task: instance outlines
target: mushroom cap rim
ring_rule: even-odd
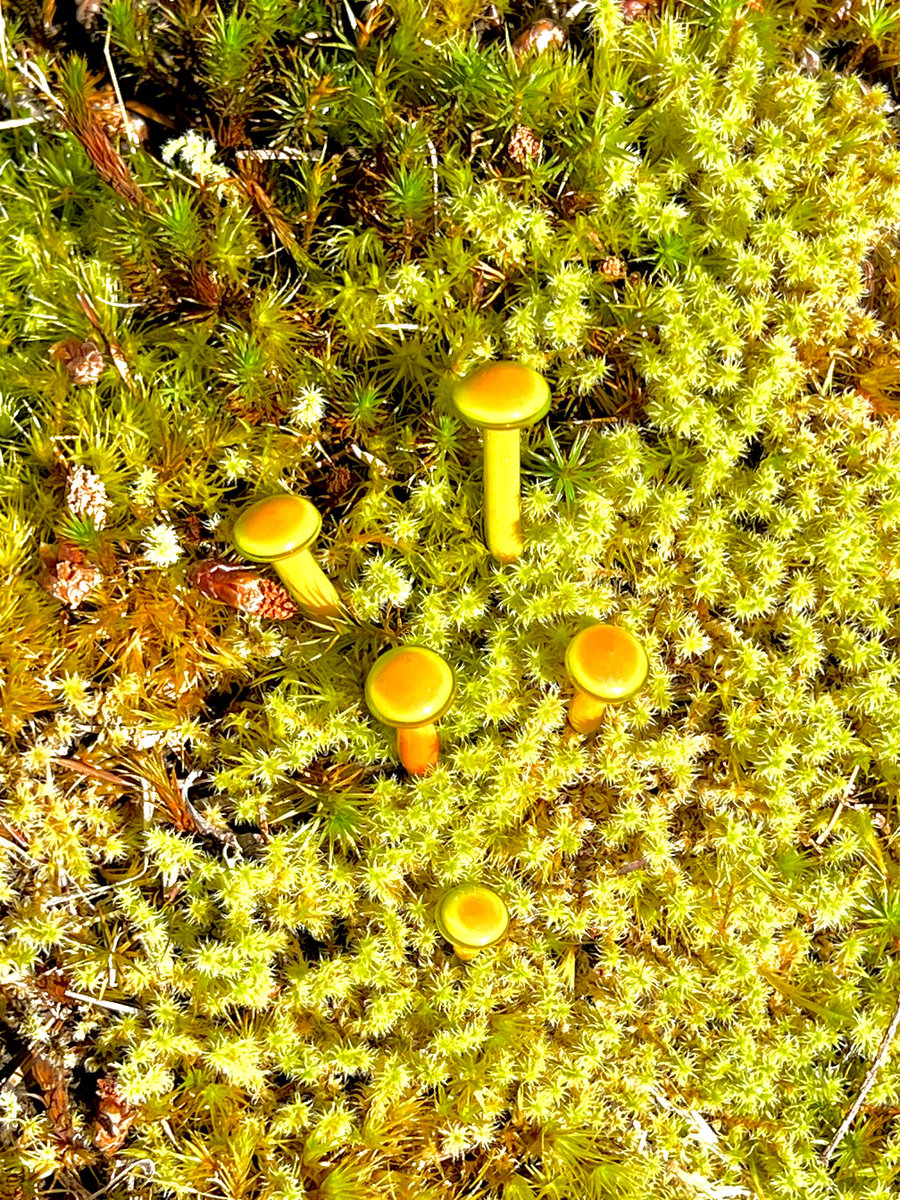
[[[391,728],[402,730],[423,729],[442,719],[451,708],[457,692],[457,684],[456,675],[449,663],[430,648],[416,644],[404,644],[380,655],[367,674],[364,691],[366,704],[372,716],[383,724]],[[450,672],[450,687],[445,701],[435,713],[426,720],[404,721],[387,716],[384,709],[372,695],[370,680],[371,673],[382,659],[394,650],[413,651],[425,651],[430,655],[436,655]]]
[[[509,911],[504,900],[494,889],[478,883],[469,882],[455,885],[443,893],[437,902],[434,911],[435,921],[441,934],[454,945],[466,949],[477,950],[486,949],[498,943],[508,932],[510,921]],[[494,938],[486,942],[467,942],[462,938],[455,935],[451,936],[443,921],[442,910],[448,899],[453,898],[455,893],[465,888],[478,888],[490,892],[499,902],[505,915],[506,921],[503,931]]]
[[[454,383],[451,393],[451,403],[454,413],[467,424],[486,432],[495,431],[516,431],[526,428],[540,420],[548,414],[552,403],[552,394],[548,383],[538,372],[510,360],[500,360],[484,363],[472,370],[468,375]],[[509,365],[521,366],[532,374],[539,383],[539,391],[543,393],[540,404],[528,415],[516,421],[492,420],[488,417],[474,417],[461,409],[457,399],[458,392],[481,371],[496,367]]]
[[[640,692],[645,685],[649,674],[649,658],[643,645],[635,639],[644,661],[644,671],[638,683],[628,692],[614,697],[610,697],[599,693],[589,684],[584,683],[584,677],[578,669],[574,667],[571,652],[577,635],[571,639],[565,657],[565,666],[570,679],[574,685],[592,699],[607,704],[616,704],[625,702],[631,699]]]
[[[322,526],[322,516],[315,507],[303,497],[296,496],[291,493],[273,493],[272,495],[261,497],[247,505],[239,514],[234,523],[232,530],[232,543],[241,556],[252,561],[267,563],[276,562],[307,550],[318,539]],[[263,554],[246,550],[240,543],[238,528],[240,521],[251,513],[255,508],[275,499],[281,499],[286,496],[291,496],[311,510],[315,515],[314,527],[311,533],[306,539],[275,553]]]

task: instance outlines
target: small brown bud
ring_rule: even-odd
[[[516,163],[523,166],[540,156],[542,145],[541,141],[534,132],[526,126],[519,125],[514,132],[507,148],[508,156]]]
[[[616,280],[625,279],[627,272],[627,265],[623,260],[616,256],[608,256],[600,263],[600,271],[609,280]]]
[[[73,382],[81,386],[97,382],[105,367],[105,362],[98,346],[91,340],[82,342],[74,337],[54,344],[50,351],[50,357],[62,363]]]
[[[95,1145],[103,1154],[112,1154],[121,1147],[134,1120],[135,1113],[128,1101],[123,1097],[117,1081],[112,1076],[103,1076],[98,1080],[97,1087],[99,1102],[97,1114],[92,1131]]]
[[[241,611],[268,619],[289,619],[295,616],[299,610],[289,593],[281,585],[261,576],[251,568],[214,559],[199,561],[189,573],[190,582],[206,597],[228,605]]]
[[[299,609],[285,588],[271,580],[261,577],[257,583],[256,592],[253,597],[248,597],[246,611],[265,619],[276,620],[287,620],[297,615]]]
[[[329,495],[336,496],[341,496],[349,489],[352,483],[352,475],[349,469],[345,466],[339,464],[334,470],[329,477],[326,485],[326,489]]]
[[[79,607],[104,579],[102,571],[86,562],[83,553],[71,543],[61,539],[58,548],[43,544],[38,551],[44,567],[39,582],[49,593],[73,610]]]
[[[544,52],[553,46],[561,47],[566,39],[565,30],[555,22],[547,18],[543,18],[533,24],[519,35],[513,44],[513,53],[518,59],[532,52],[539,54]]]
[[[657,0],[620,0],[621,10],[624,22],[628,24],[632,23],[636,18],[648,16],[652,13],[657,11],[658,7]]]

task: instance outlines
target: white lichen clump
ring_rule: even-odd
[[[143,551],[145,559],[153,566],[161,568],[169,567],[178,561],[182,555],[182,550],[176,530],[170,525],[159,523],[147,528],[143,531],[145,536]]]

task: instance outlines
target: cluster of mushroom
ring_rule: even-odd
[[[455,386],[452,395],[453,409],[465,422],[484,431],[484,520],[487,545],[495,558],[504,564],[518,560],[523,550],[520,508],[520,430],[546,415],[550,407],[550,388],[536,371],[517,363],[499,362],[482,365]],[[247,559],[271,563],[290,592],[311,616],[340,619],[347,615],[338,594],[309,552],[321,529],[321,516],[311,503],[297,496],[282,494],[255,502],[239,516],[233,531],[234,546]]]
[[[453,405],[460,417],[484,431],[485,530],[487,543],[495,558],[506,564],[520,558],[523,548],[520,514],[519,430],[547,414],[551,395],[545,380],[530,368],[506,362],[483,365],[454,388]],[[449,711],[457,689],[451,664],[435,651],[419,645],[404,645],[383,653],[370,668],[365,681],[365,702],[374,718],[396,730],[398,756],[409,774],[423,775],[438,763],[441,745],[435,724]],[[233,528],[234,547],[247,558],[273,564],[284,584],[311,617],[340,620],[348,615],[337,592],[309,551],[321,529],[321,516],[310,502],[291,494],[281,494],[254,502],[240,514]],[[577,634],[566,649],[565,668],[574,689],[567,720],[574,731],[585,735],[598,729],[607,706],[632,699],[645,685],[650,667],[645,649],[630,632],[613,624],[594,624]],[[501,896],[481,884],[467,883],[450,889],[441,897],[435,911],[435,924],[465,960],[504,938],[510,921]]]

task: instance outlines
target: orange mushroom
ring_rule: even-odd
[[[469,960],[482,950],[500,941],[506,934],[509,924],[509,916],[505,903],[497,893],[488,887],[473,883],[456,885],[441,896],[435,908],[435,922],[442,935],[453,944],[456,954],[464,960]]]
[[[313,505],[301,497],[287,493],[260,499],[243,510],[234,524],[232,536],[235,547],[241,555],[252,560],[272,564],[287,588],[309,616],[337,619],[344,618],[346,614],[337,591],[313,558],[309,548],[321,532],[322,517]]]
[[[436,652],[421,646],[410,645],[395,648],[380,656],[369,671],[365,682],[365,700],[372,715],[384,724],[396,729],[398,752],[401,762],[411,774],[423,775],[438,762],[440,750],[439,736],[434,723],[446,714],[452,703],[456,688],[455,674],[449,664]]]
[[[567,672],[576,689],[568,713],[569,724],[579,733],[591,733],[599,727],[607,704],[626,702],[643,688],[649,672],[649,660],[642,644],[627,630],[611,624],[596,624],[580,632],[569,643],[565,658]]]
[[[548,384],[536,371],[516,362],[493,362],[478,367],[452,389],[452,403],[458,415],[467,423],[483,430],[484,448],[484,493],[486,542],[493,556],[504,564],[521,558],[523,547],[520,512],[520,443],[519,430],[532,424],[546,415],[550,408],[551,396]]]

